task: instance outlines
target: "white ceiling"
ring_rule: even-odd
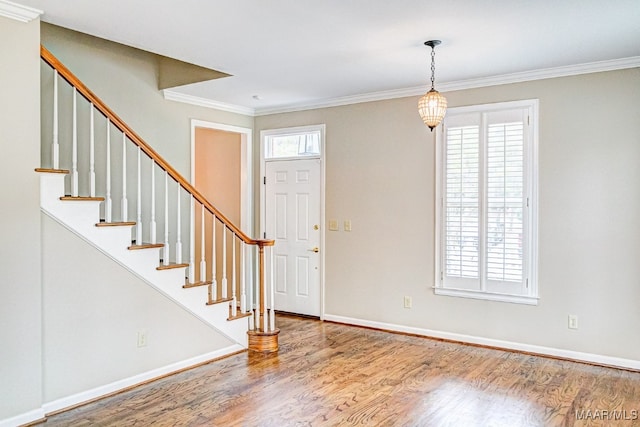
[[[436,88],[459,82],[551,69],[558,69],[603,61],[640,65],[640,0],[394,0],[100,0],[16,0],[21,4],[43,10],[42,20],[79,31],[231,74],[230,77],[178,88],[177,92],[263,112],[315,104],[366,94],[426,88],[430,77],[430,51],[422,42],[431,39],[441,39],[443,43],[436,50]]]

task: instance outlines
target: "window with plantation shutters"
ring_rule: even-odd
[[[537,303],[536,265],[537,253],[535,214],[537,139],[536,125],[537,101],[532,100],[450,109],[438,133],[438,178],[437,191],[439,202],[437,216],[437,273],[435,291],[439,294],[533,304]]]

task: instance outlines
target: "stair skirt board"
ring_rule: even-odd
[[[228,321],[229,309],[227,304],[208,305],[208,287],[183,288],[186,274],[184,267],[158,271],[160,248],[133,250],[128,249],[131,244],[131,226],[113,227],[96,227],[95,224],[99,222],[100,201],[69,202],[58,199],[64,190],[64,175],[57,174],[41,173],[41,211],[115,261],[136,276],[221,334],[244,348],[248,346],[249,319]]]
[[[129,389],[193,367],[236,354],[246,350],[242,346],[236,344],[208,353],[152,370],[124,379],[117,381],[47,403],[43,404],[44,414],[50,414],[75,407],[110,395],[116,393],[125,391]]]

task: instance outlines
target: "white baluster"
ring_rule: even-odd
[[[157,244],[157,234],[156,211],[156,196],[155,167],[155,163],[152,158],[151,163],[151,205],[150,222],[149,226],[150,230],[150,244]]]
[[[231,313],[232,317],[237,315],[237,309],[236,286],[236,242],[235,233],[234,233],[231,240],[232,242],[232,290]]]
[[[95,143],[94,120],[94,107],[92,103],[90,105],[90,154],[89,167],[90,189],[90,197],[96,197],[96,184],[95,161]]]
[[[181,187],[178,182],[177,201],[177,218],[176,222],[177,226],[176,243],[176,264],[182,264],[182,252],[181,229]]]
[[[212,283],[211,288],[212,286],[212,298],[214,301],[217,300],[217,271],[216,267],[217,265],[216,252],[217,254],[216,247],[217,243],[216,240],[216,234],[217,222],[216,217],[217,216],[213,215],[212,226]]]
[[[226,258],[227,246],[226,242],[227,228],[226,224],[222,223],[223,228],[222,243],[222,284],[221,282],[222,287],[221,292],[223,298],[227,298],[228,293],[227,290],[227,274],[226,276],[227,265]]]
[[[268,247],[264,247],[264,256],[265,270],[264,285],[265,289],[264,296],[264,331],[266,332],[270,330],[270,324],[271,306],[269,302],[270,294],[268,285],[269,269],[270,263]]]
[[[205,208],[203,204],[201,207],[201,249],[200,272],[200,282],[206,282],[206,260],[205,253],[206,249],[205,234]]]
[[[141,188],[141,149],[142,148],[138,147],[137,154],[137,203],[136,210],[137,208],[136,223],[136,244],[142,244],[142,232],[143,228],[142,223],[142,211]]]
[[[79,193],[78,188],[78,157],[77,134],[77,90],[74,86],[73,90],[72,109],[72,159],[71,182],[71,195],[74,197],[78,197]]]
[[[165,200],[164,209],[164,238],[163,261],[163,265],[169,265],[170,251],[169,234],[169,230],[168,197],[168,174],[165,170],[165,193],[164,202]]]
[[[59,169],[59,130],[58,100],[58,71],[54,69],[53,94],[53,130],[52,153],[52,159],[53,169]]]
[[[126,152],[126,135],[127,134],[123,133],[122,144],[122,192],[121,215],[122,221],[125,222],[128,220],[128,212],[127,189],[127,175]]]
[[[110,122],[107,117],[107,121],[106,150],[106,183],[105,206],[105,221],[108,223],[112,222],[112,211],[111,188],[111,154],[110,131]]]
[[[254,321],[255,329],[258,330],[260,329],[260,318],[261,296],[260,289],[262,278],[260,271],[260,262],[259,247],[258,250],[258,254],[255,265],[256,271],[256,275],[257,279],[254,283],[254,302],[253,300]]]
[[[189,210],[189,258],[188,277],[189,283],[195,283],[195,217],[195,204],[193,196],[189,193],[189,203],[190,201]],[[180,192],[180,185],[179,187],[178,187]]]
[[[257,271],[256,267],[255,262],[251,264],[250,268],[242,267],[245,269],[245,273],[248,277],[247,286],[247,304],[246,309],[251,315],[249,318],[249,330],[255,330],[255,308],[254,301],[255,299],[254,294],[255,272]],[[250,254],[247,258],[251,261],[256,259],[250,255],[254,252],[248,252],[253,251],[258,247],[246,245],[246,251]]]
[[[270,278],[267,284],[267,291],[270,291],[270,306],[271,310],[270,315],[270,329],[271,331],[275,330],[275,298],[274,287],[275,289],[274,282],[274,246],[269,247],[270,261]]]
[[[245,257],[246,247],[243,241],[240,241],[241,258],[240,262],[241,264],[240,268],[241,274],[241,287],[240,304],[242,313],[247,313],[247,307],[246,282],[245,277],[246,279],[246,266]]]

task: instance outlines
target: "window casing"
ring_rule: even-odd
[[[449,109],[437,136],[437,185],[436,263],[435,294],[531,304],[537,304],[537,122],[538,100],[529,100]]]

